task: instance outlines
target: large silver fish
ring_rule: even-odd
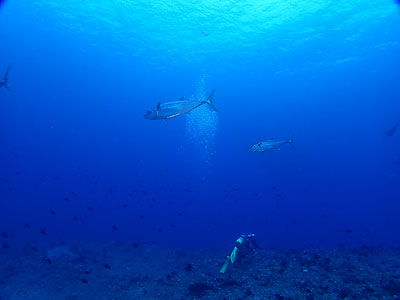
[[[291,145],[293,149],[295,149],[293,141],[293,138],[290,139],[286,141],[276,141],[273,136],[272,138],[266,141],[260,142],[251,146],[249,149],[250,151],[255,152],[264,153],[265,151],[269,151],[275,149],[280,149],[280,147],[286,144],[290,144]]]
[[[213,90],[205,101],[190,101],[186,100],[182,97],[181,99],[177,101],[161,103],[161,102],[158,103],[156,108],[150,110],[143,116],[147,119],[152,120],[164,120],[181,115],[187,113],[196,108],[204,104],[208,104],[213,110],[218,111],[215,107],[212,102],[213,95],[215,90]]]

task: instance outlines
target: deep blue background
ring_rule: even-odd
[[[400,120],[399,76],[400,72],[400,12],[393,1],[280,1],[176,1],[86,1],[21,1],[6,2],[0,12],[0,73],[11,63],[9,78],[12,91],[0,90],[0,232],[8,232],[10,245],[28,242],[82,240],[114,240],[134,242],[155,242],[164,246],[230,247],[237,236],[248,231],[255,232],[262,245],[292,247],[351,245],[391,246],[400,244],[400,131],[387,138],[386,131]],[[143,114],[158,102],[186,97],[204,98],[214,88],[218,115],[203,107],[197,112],[165,122],[144,120]],[[262,155],[248,151],[249,145],[272,137],[282,140],[294,136],[296,152],[288,146]]]

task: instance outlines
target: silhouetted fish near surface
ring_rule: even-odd
[[[266,141],[257,143],[257,144],[252,145],[249,149],[250,151],[255,152],[264,153],[265,151],[269,151],[275,149],[280,149],[280,147],[286,144],[290,144],[291,145],[293,149],[295,149],[292,137],[290,140],[284,141],[276,141],[273,136],[272,138]]]
[[[190,113],[194,109],[204,104],[208,104],[214,111],[218,111],[215,107],[212,102],[213,95],[215,90],[213,90],[205,101],[190,101],[186,100],[185,101],[183,97],[177,101],[161,103],[161,102],[158,103],[156,108],[148,111],[144,116],[146,119],[153,120],[164,120],[181,115],[186,113]]]
[[[386,136],[389,137],[393,136],[396,132],[400,124],[397,122],[395,125],[388,130],[387,129]]]
[[[0,80],[0,89],[2,86],[6,86],[5,87],[9,92],[10,90],[8,83],[8,73],[10,68],[10,64],[7,68],[3,77],[4,78]],[[1,1],[0,4],[1,6]]]

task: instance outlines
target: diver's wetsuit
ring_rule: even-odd
[[[251,252],[253,252],[259,247],[255,239],[255,235],[253,234],[248,234],[246,235],[241,235],[236,241],[236,245],[229,256],[227,256],[226,260],[223,266],[220,271],[221,273],[225,273],[229,263],[233,264],[236,260],[240,261],[241,260],[247,255]]]
[[[249,234],[245,235],[242,235],[237,239],[236,244],[237,250],[236,255],[236,259],[240,262],[243,258],[244,257],[251,252],[253,252],[259,247],[255,239],[255,235],[253,234]]]

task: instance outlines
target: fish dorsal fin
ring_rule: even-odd
[[[157,110],[160,110],[161,103],[160,101],[157,105]]]

